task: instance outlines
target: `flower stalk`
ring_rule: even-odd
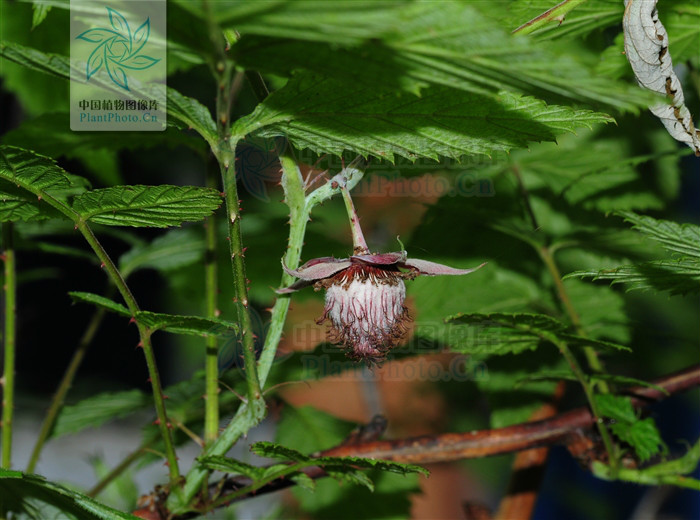
[[[3,339],[4,357],[2,384],[2,467],[8,470],[11,466],[14,408],[16,325],[16,261],[13,237],[14,233],[13,224],[9,222],[2,224],[2,237],[4,268],[4,335]]]
[[[210,334],[205,339],[205,413],[204,440],[208,444],[214,441],[218,436],[219,420],[218,346],[218,341],[216,335]],[[218,275],[217,268],[217,253],[216,242],[217,220],[214,213],[206,221],[204,226],[205,230],[205,310],[207,318],[217,318]],[[207,186],[216,187],[216,174],[207,173]]]

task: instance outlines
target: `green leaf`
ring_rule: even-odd
[[[233,137],[240,139],[253,132],[264,137],[285,135],[300,148],[309,148],[315,152],[341,155],[346,150],[352,150],[364,156],[372,155],[394,161],[395,155],[413,159],[420,157],[436,159],[440,156],[458,159],[464,155],[488,154],[526,146],[528,142],[553,140],[557,134],[598,123],[611,122],[611,118],[604,114],[558,106],[547,106],[544,102],[502,91],[493,98],[442,87],[427,88],[419,99],[411,95],[380,92],[375,88],[356,86],[349,88],[347,84],[310,74],[299,74],[290,79],[285,87],[269,96],[251,115],[239,119],[232,127]]]
[[[628,386],[632,385],[652,388],[660,392],[665,395],[669,396],[670,394],[668,390],[660,386],[647,381],[632,377],[613,374],[608,374],[603,373],[599,374],[591,374],[590,377],[593,380],[599,380],[608,381],[620,385]]]
[[[17,43],[6,41],[0,41],[0,56],[27,68],[45,73],[57,77],[68,80],[70,79],[70,65],[67,57],[55,54],[46,53]]]
[[[162,330],[176,334],[185,334],[203,336],[212,335],[225,337],[235,335],[239,329],[238,324],[221,319],[215,318],[207,318],[192,316],[184,316],[150,312],[148,311],[138,311],[135,317],[136,321],[144,325],[153,331]]]
[[[228,336],[235,335],[239,329],[238,324],[217,318],[206,318],[194,316],[185,316],[151,312],[147,311],[138,311],[133,318],[138,322],[149,328],[153,332],[160,330],[164,330],[175,334],[204,335]],[[126,317],[132,317],[130,311],[122,305],[102,296],[85,292],[68,292],[72,299],[77,302],[89,303]]]
[[[69,112],[54,112],[42,114],[37,117],[23,121],[20,125],[2,136],[2,143],[21,147],[30,148],[38,153],[53,157],[64,156],[70,158],[92,158],[97,150],[141,149],[161,145],[171,148],[185,146],[201,153],[206,152],[206,145],[199,139],[194,136],[181,132],[174,128],[169,128],[162,132],[74,132],[70,130]]]
[[[276,443],[268,442],[258,442],[251,445],[251,451],[257,455],[263,457],[276,459],[285,461],[298,462],[307,462],[311,460],[311,458],[291,448],[286,447]]]
[[[0,496],[4,497],[0,505],[0,516],[5,518],[12,514],[25,514],[30,517],[43,519],[50,518],[58,518],[74,520],[90,520],[94,519],[111,520],[119,519],[124,520],[137,519],[133,515],[121,512],[102,504],[87,496],[46,480],[42,476],[26,474],[16,471],[0,469]]]
[[[75,198],[73,202],[73,208],[82,219],[105,225],[143,227],[162,227],[177,226],[185,222],[199,221],[212,214],[222,202],[219,192],[213,189],[190,186],[179,186],[163,185],[153,186],[133,185],[131,186],[119,186],[89,191]]]
[[[222,26],[233,25],[242,34],[256,34],[303,39],[310,41],[328,41],[336,43],[349,44],[358,43],[364,40],[381,36],[387,27],[397,26],[401,23],[400,12],[412,3],[405,0],[394,2],[378,2],[371,0],[343,0],[320,4],[315,1],[304,0],[291,2],[276,2],[273,9],[264,4],[230,3],[217,6],[216,17]],[[189,9],[197,9],[193,6]]]
[[[274,10],[259,10],[241,18],[233,18],[226,33],[233,44],[231,51],[236,62],[245,67],[286,76],[301,69],[352,84],[390,92],[400,91],[418,94],[429,85],[442,86],[484,95],[503,90],[533,95],[553,102],[564,97],[575,102],[604,103],[621,110],[636,110],[643,102],[644,94],[631,85],[598,77],[591,73],[591,61],[584,48],[559,49],[550,42],[540,45],[525,38],[515,38],[495,22],[493,17],[480,14],[478,4],[452,1],[442,2],[439,10],[429,2],[383,4],[367,11],[353,10],[350,19],[363,15],[354,25],[335,28],[345,14],[337,14],[337,9],[348,9],[329,3],[310,5],[303,2],[284,3]],[[381,10],[388,6],[394,10],[393,18]],[[290,20],[282,17],[280,12],[287,12],[295,27],[290,28]],[[313,20],[325,20],[317,26]]]
[[[575,271],[566,277],[575,277],[590,278],[594,280],[609,280],[613,284],[621,283],[626,285],[628,290],[642,290],[669,291],[672,295],[681,294],[695,294],[700,292],[700,262],[694,259],[672,261],[653,261],[600,270]]]
[[[216,144],[216,134],[215,125],[209,112],[204,106],[195,99],[184,96],[172,88],[168,87],[166,92],[168,113],[174,120],[179,121],[181,127],[194,129],[211,145]],[[0,56],[25,67],[52,75],[70,81],[71,64],[66,56],[46,53],[13,42],[1,41],[0,46]],[[106,83],[107,88],[111,89],[110,85]]]
[[[191,128],[195,130],[214,148],[217,140],[216,126],[208,109],[197,100],[183,95],[174,89],[168,87],[167,92],[167,107],[168,115],[178,120],[181,123],[180,128]]]
[[[643,462],[666,449],[665,445],[652,418],[638,419],[629,397],[620,396],[609,394],[600,394],[594,396],[597,406],[601,415],[614,420],[610,427],[613,433],[621,440],[633,447],[639,459]]]
[[[700,227],[692,224],[680,224],[666,220],[659,220],[627,211],[622,211],[617,213],[634,225],[634,229],[658,243],[676,258],[669,260],[661,260],[638,263],[600,270],[582,270],[571,273],[566,277],[589,277],[595,280],[609,280],[612,284],[625,283],[629,290],[639,289],[646,290],[668,291],[672,294],[692,294],[700,292]]]
[[[85,179],[70,175],[60,168],[53,159],[16,147],[0,145],[0,217],[4,221],[29,220],[38,220],[71,214],[71,210],[66,204],[65,199],[66,195],[81,191],[87,183]],[[48,203],[45,199],[51,199],[52,205]]]
[[[129,390],[131,391],[101,393],[95,396],[84,399],[73,405],[64,406],[58,417],[51,436],[56,437],[71,433],[75,433],[90,427],[97,427],[111,420],[128,416],[150,405],[153,399],[139,390]]]
[[[474,354],[489,354],[502,355],[512,353],[520,353],[526,350],[535,350],[542,341],[556,344],[560,341],[566,342],[572,346],[584,347],[589,346],[603,350],[631,350],[627,347],[610,342],[588,338],[567,332],[569,327],[555,318],[541,314],[516,313],[460,314],[445,319],[447,322],[460,326],[469,326],[468,333],[459,335],[455,334],[458,339],[452,343],[452,350]]]
[[[333,447],[343,441],[355,426],[351,423],[344,421],[310,406],[294,407],[287,405],[283,410],[276,434],[276,442],[305,454],[308,454]]]
[[[302,472],[298,472],[298,473],[291,475],[290,478],[293,481],[301,488],[312,491],[315,490],[316,486],[315,481],[310,477],[306,474]]]
[[[377,469],[394,473],[405,475],[412,473],[419,473],[429,477],[430,472],[423,467],[413,464],[399,463],[391,461],[373,459],[358,457],[318,457],[311,460],[313,460],[324,467],[334,466],[334,471],[338,470],[336,466],[344,467],[349,466],[357,467],[367,469]]]
[[[203,257],[205,249],[204,237],[198,231],[192,228],[173,229],[158,237],[148,244],[137,245],[120,257],[119,262],[119,268],[123,276],[127,277],[138,269],[151,268],[164,272],[168,272],[200,261]]]
[[[684,255],[700,260],[700,226],[689,224],[679,224],[673,221],[656,219],[648,216],[639,215],[630,211],[620,211],[615,213],[620,215],[627,221],[633,224],[633,228],[643,234],[655,241],[660,243],[665,249],[673,253]]]
[[[535,350],[542,341],[552,337],[566,330],[566,325],[552,317],[540,314],[516,313],[504,313],[478,314],[460,314],[447,318],[447,322],[459,326],[469,326],[469,333],[462,335],[461,340],[452,343],[453,350],[466,352],[474,354],[493,354],[500,355],[512,353],[520,353],[526,350]]]
[[[105,297],[96,294],[85,292],[74,291],[68,293],[74,302],[90,303],[98,307],[125,317],[131,317],[130,311],[124,306]]]
[[[526,153],[516,151],[513,155],[513,162],[518,165],[528,189],[535,192],[546,190],[565,200],[573,206],[605,213],[616,210],[662,209],[666,202],[648,171],[659,160],[676,158],[691,151],[677,148],[650,153],[646,150],[641,154],[635,151],[628,139],[618,133],[611,135],[604,131],[597,131],[575,136],[564,136],[555,144],[545,143]],[[665,181],[675,174],[671,171],[660,172]]]
[[[32,30],[38,26],[43,22],[50,11],[52,6],[43,2],[46,0],[40,0],[38,1],[34,0],[32,7],[33,11],[32,18],[32,24],[31,28]]]

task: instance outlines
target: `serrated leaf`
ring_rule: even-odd
[[[85,220],[105,225],[143,227],[162,227],[177,226],[185,222],[199,221],[212,214],[222,202],[219,192],[213,189],[190,186],[181,186],[161,185],[155,186],[129,185],[93,190],[76,197],[73,202],[73,209]]]
[[[66,434],[78,432],[86,428],[99,426],[111,420],[124,417],[137,412],[151,404],[152,398],[139,390],[132,390],[120,392],[108,392],[84,399],[75,404],[64,406],[57,419],[51,436],[55,438]]]
[[[528,142],[553,140],[557,134],[583,126],[613,121],[604,114],[558,106],[548,106],[539,100],[519,96],[503,91],[493,98],[442,87],[433,87],[425,90],[420,98],[411,95],[380,92],[375,88],[357,86],[349,89],[347,84],[310,74],[299,74],[290,79],[286,86],[272,94],[249,115],[238,120],[232,127],[232,134],[239,139],[252,132],[264,137],[287,136],[300,148],[309,148],[318,153],[341,155],[346,150],[352,150],[364,156],[372,155],[393,161],[395,155],[413,159],[420,157],[436,159],[441,156],[457,159],[465,155],[488,154],[526,146]]]
[[[53,159],[16,147],[0,145],[0,216],[4,220],[14,221],[19,220],[38,220],[70,214],[70,210],[64,200],[66,195],[83,190],[88,183],[85,179],[68,174],[58,166]],[[43,200],[51,197],[56,208]]]
[[[368,469],[377,469],[394,473],[405,475],[412,473],[419,473],[428,476],[430,472],[422,467],[417,465],[390,461],[348,456],[350,457],[318,457],[311,459],[324,467],[333,466],[337,470],[336,466],[358,467]]]
[[[692,224],[680,224],[669,220],[655,219],[651,217],[637,214],[630,211],[620,211],[615,213],[620,215],[627,221],[633,224],[633,228],[650,238],[660,243],[666,249],[671,252],[689,256],[700,260],[700,226]]]
[[[629,290],[640,289],[645,290],[668,291],[672,294],[692,294],[700,292],[700,227],[692,224],[680,224],[666,220],[658,220],[651,217],[640,215],[627,211],[617,213],[633,224],[635,230],[660,243],[662,247],[674,255],[675,259],[644,262],[599,270],[584,270],[571,273],[566,277],[589,277],[595,280],[609,280],[612,284],[625,283]]]
[[[665,449],[665,445],[652,418],[638,419],[629,397],[606,394],[594,395],[597,406],[601,415],[614,420],[610,427],[613,433],[620,439],[633,447],[639,459],[643,462]]]
[[[628,290],[643,290],[666,291],[673,295],[680,294],[695,294],[700,292],[700,263],[694,259],[672,261],[653,261],[599,270],[577,271],[569,274],[567,277],[591,278],[593,280],[607,280],[614,284],[622,283],[626,285]]]
[[[168,115],[179,120],[182,124],[181,128],[191,128],[195,130],[212,146],[217,142],[216,126],[208,109],[197,100],[183,95],[174,89],[168,87],[167,92],[167,105]]]
[[[588,346],[604,350],[630,350],[628,347],[610,342],[588,338],[567,332],[569,327],[555,318],[541,314],[515,313],[493,313],[491,314],[460,314],[447,318],[447,322],[458,326],[465,325],[470,327],[469,334],[456,335],[459,339],[452,344],[452,350],[466,352],[472,354],[490,354],[501,355],[511,353],[519,353],[529,349],[534,351],[542,341],[556,343],[560,341],[566,342],[570,345],[582,347]]]
[[[124,306],[108,298],[96,294],[85,292],[74,291],[68,293],[74,302],[78,302],[89,303],[106,310],[120,315],[126,317],[131,317],[130,311]]]
[[[309,457],[293,449],[275,443],[262,441],[254,444],[250,447],[251,451],[257,455],[263,457],[295,462],[307,462],[311,460]]]
[[[135,518],[133,515],[121,512],[102,504],[87,496],[47,480],[40,476],[27,474],[17,471],[0,469],[0,496],[4,497],[0,505],[0,515],[4,517],[27,514],[32,518],[32,512],[38,513],[41,518],[63,518],[73,520],[91,520],[95,519],[106,520],[131,520]]]
[[[123,276],[127,277],[136,270],[150,268],[166,272],[195,263],[202,259],[205,251],[205,244],[203,236],[194,229],[187,228],[185,229],[173,229],[158,237],[148,244],[137,245],[120,257],[119,262],[119,268]]]
[[[511,314],[506,313],[478,314],[460,314],[447,318],[446,321],[457,326],[469,326],[471,334],[462,335],[461,341],[455,341],[452,345],[453,350],[468,352],[472,354],[490,354],[501,355],[511,353],[518,353],[528,350],[534,350],[549,335],[560,333],[567,329],[566,325],[552,317],[540,314],[515,313]]]

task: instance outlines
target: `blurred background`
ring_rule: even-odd
[[[537,278],[539,259],[521,243],[492,231],[489,220],[520,203],[513,180],[503,173],[515,163],[523,166],[523,178],[539,202],[535,208],[544,232],[556,234],[587,219],[592,208],[579,203],[575,219],[535,172],[555,149],[562,164],[574,155],[614,163],[620,156],[670,150],[671,156],[634,166],[637,193],[652,193],[659,201],[649,206],[659,218],[700,224],[698,160],[672,152],[679,149],[651,116],[622,115],[617,125],[564,137],[556,144],[533,145],[532,150],[450,164],[372,163],[353,196],[369,245],[376,251],[399,251],[398,236],[411,256],[470,268],[488,259],[491,266],[465,280],[421,279],[408,283],[408,307],[416,319],[407,349],[432,349],[430,356],[397,358],[376,369],[326,365],[326,378],[281,386],[272,398],[270,418],[246,441],[275,440],[278,423],[305,406],[329,415],[329,430],[345,432],[379,414],[387,416],[391,438],[480,429],[527,417],[533,409],[528,396],[551,393],[552,383],[523,389],[523,405],[508,392],[529,368],[528,357],[460,357],[434,348],[431,328],[449,313],[521,309],[525,300],[551,305],[538,294],[549,283]],[[26,464],[43,413],[94,311],[90,306],[71,303],[68,291],[108,292],[107,280],[70,224],[52,223],[19,226],[19,253],[16,468]],[[38,152],[56,153],[62,168],[90,179],[94,187],[122,184],[204,185],[213,160],[199,144],[170,145],[151,135],[147,155],[138,147],[83,149],[77,134],[60,143],[41,138],[41,116],[65,109],[68,84],[3,62],[0,81],[0,142],[12,144],[32,139]],[[328,490],[336,483],[322,482],[315,497],[304,491],[285,492],[249,501],[236,508],[241,519],[282,516],[326,518],[388,518],[401,507],[414,519],[465,518],[464,504],[471,501],[495,509],[506,488],[513,455],[429,466],[431,477],[406,479],[406,488],[417,491],[406,505],[404,494],[381,494],[382,478],[375,496],[357,489]],[[599,289],[589,302],[614,300],[620,316],[592,316],[611,328],[610,336],[628,340],[635,354],[605,358],[609,371],[650,380],[698,362],[698,297],[636,291],[569,279],[571,292]],[[101,242],[113,258],[133,267],[128,282],[143,309],[181,314],[201,314],[203,295],[203,227],[191,224],[175,231],[98,229]],[[552,450],[534,519],[692,519],[700,517],[700,497],[694,492],[598,481],[578,465],[562,447]],[[288,234],[276,153],[285,141],[253,139],[239,147],[238,166],[247,264],[256,325],[263,339]],[[36,472],[87,490],[139,445],[149,432],[139,430],[152,414],[147,408],[72,436],[69,425],[49,443]],[[117,316],[105,315],[68,396],[68,405],[102,391],[150,390],[135,327]],[[322,294],[309,290],[295,294],[273,379],[281,383],[298,368],[288,363],[319,362],[323,357],[302,357],[324,340],[326,326],[314,323],[323,311]],[[352,245],[342,200],[331,200],[313,212],[301,260],[324,256],[346,257]],[[695,389],[649,408],[673,454],[685,453],[684,439],[696,439],[700,433],[699,392]],[[197,338],[161,335],[153,339],[165,386],[173,385],[202,370],[204,342]],[[54,30],[68,18],[64,11],[52,12],[53,23],[41,25],[29,34],[19,29],[31,23],[31,5],[24,4],[2,11],[2,37],[57,52]],[[105,495],[116,507],[133,507],[135,498],[166,478],[166,468],[149,459],[133,468]],[[212,106],[215,87],[203,66],[185,67],[173,59],[169,85]],[[191,254],[171,269],[154,269],[137,254],[156,239],[178,245]],[[322,182],[343,167],[339,159],[299,153],[304,175]],[[219,252],[221,317],[233,316],[230,269],[223,226]],[[583,248],[561,256],[562,271],[617,265],[612,253],[608,265]],[[237,385],[235,338],[222,349],[221,370]],[[248,114],[256,104],[246,84],[237,95],[236,115]],[[583,404],[581,392],[571,384],[558,407],[563,411]],[[191,440],[183,440],[181,459],[186,470],[199,449]],[[588,36],[587,46],[604,48],[612,36],[603,31]],[[345,497],[331,505],[322,501],[337,492]],[[538,357],[534,365],[557,364],[556,352],[550,361]],[[501,387],[505,401],[484,394]],[[282,78],[267,76],[272,88],[283,84]],[[243,445],[232,455],[251,458]],[[605,137],[611,149],[594,148]],[[697,95],[689,93],[689,105],[698,106]],[[619,220],[609,219],[611,228],[623,227]],[[608,209],[615,209],[618,199],[610,198]]]

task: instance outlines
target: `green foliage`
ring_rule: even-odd
[[[252,443],[251,451],[271,465],[225,456],[280,402],[287,384],[364,370],[324,342],[315,347],[297,334],[302,323],[285,323],[290,296],[274,297],[281,274],[280,257],[346,256],[352,248],[337,184],[326,181],[357,156],[373,157],[348,179],[349,190],[365,179],[355,199],[372,251],[392,251],[399,233],[410,255],[464,269],[488,262],[474,275],[407,279],[407,306],[415,321],[408,344],[391,351],[390,363],[408,358],[459,361],[463,377],[420,384],[444,397],[444,431],[506,426],[526,421],[551,400],[560,381],[574,381],[559,404],[561,412],[586,400],[594,413],[610,466],[594,460],[590,471],[601,479],[699,489],[698,481],[686,476],[697,469],[700,441],[679,459],[665,460],[668,451],[655,423],[623,395],[626,388],[693,362],[680,337],[695,345],[694,300],[660,296],[700,293],[700,226],[675,222],[687,164],[697,165],[644,110],[652,98],[637,86],[624,55],[619,24],[625,7],[620,0],[502,0],[490,2],[367,1],[168,2],[168,79],[167,102],[169,128],[164,132],[71,132],[65,98],[72,66],[64,36],[68,2],[3,3],[2,84],[21,107],[0,139],[0,222],[13,222],[21,282],[63,277],[54,255],[102,266],[129,306],[98,294],[102,287],[69,292],[71,299],[120,315],[119,327],[136,321],[142,342],[159,329],[177,335],[157,339],[175,369],[168,374],[194,373],[180,381],[152,395],[136,390],[93,392],[82,401],[70,395],[50,433],[56,438],[155,406],[158,417],[172,424],[172,445],[179,447],[205,432],[206,446],[183,480],[185,490],[171,493],[166,503],[172,514],[188,514],[212,503],[200,494],[207,481],[214,491],[219,470],[250,481],[235,497],[250,496],[279,477],[293,480],[296,504],[284,503],[286,517],[406,519],[423,467],[365,458],[318,457],[320,451],[342,444],[354,425],[309,406],[282,405],[273,442]],[[132,518],[36,476],[0,470],[1,513],[23,517]],[[696,103],[700,7],[684,0],[658,7],[670,35],[674,65],[689,64],[688,106]],[[139,467],[176,455],[165,432],[150,417],[143,433]],[[304,320],[319,297],[309,289],[290,297]],[[256,358],[241,367],[238,347],[253,335]],[[144,292],[167,312],[135,311]],[[168,289],[141,285],[148,269],[156,270]],[[373,200],[372,182],[388,178],[389,197]],[[215,178],[221,169],[231,204],[223,219],[222,195]],[[120,507],[133,507],[134,487],[124,479]],[[20,301],[21,326],[27,304],[46,314],[55,311],[41,302]],[[490,461],[479,461],[479,477],[499,474]],[[552,8],[548,15],[514,36],[512,30]],[[633,452],[642,469],[623,467],[625,451]],[[270,181],[278,181],[277,153],[282,155],[284,192]],[[400,188],[418,186],[417,198],[400,199]],[[72,241],[79,229],[97,255]],[[320,466],[331,479],[311,479],[308,468]],[[254,316],[254,327],[246,325],[241,300]],[[156,374],[153,351],[145,351],[149,371]],[[617,284],[648,292],[628,296]],[[259,390],[252,376],[255,366],[261,373]],[[276,356],[283,331],[286,352]],[[211,414],[209,398],[218,402],[218,414]],[[110,469],[95,461],[100,477]],[[240,238],[235,204],[241,205]]]
[[[224,26],[230,20],[241,41],[230,30],[229,41],[236,42],[232,49],[235,59],[245,66],[287,76],[293,70],[303,69],[351,84],[392,92],[398,90],[418,95],[429,85],[449,87],[448,98],[461,99],[460,90],[488,96],[503,89],[522,93],[536,92],[538,97],[573,100],[577,103],[604,103],[623,110],[634,110],[643,103],[643,93],[622,83],[603,81],[588,73],[589,63],[579,58],[582,49],[564,54],[557,46],[532,44],[528,39],[512,37],[509,33],[513,27],[502,27],[479,11],[479,3],[443,2],[438,10],[429,2],[405,2],[384,3],[362,10],[353,3],[339,2],[337,13],[314,9],[313,2],[291,2],[279,10],[254,10],[243,17],[221,15]],[[362,22],[352,26],[350,20],[362,15]],[[322,24],[323,30],[303,30],[317,24]]]
[[[132,317],[137,322],[144,325],[152,332],[163,330],[176,334],[185,334],[201,336],[211,335],[229,337],[236,334],[239,328],[238,324],[217,318],[209,318],[175,315],[145,311],[139,311],[133,316],[126,307],[100,295],[82,292],[70,292],[69,294],[74,301],[88,303],[125,317]]]
[[[700,292],[700,226],[689,224],[680,224],[665,220],[659,220],[629,212],[619,212],[627,221],[632,223],[634,229],[659,244],[674,257],[668,260],[656,260],[600,270],[577,271],[568,276],[589,277],[595,280],[610,280],[612,284],[621,283],[625,284],[629,290],[638,289],[668,291],[672,294],[690,294]]]
[[[218,191],[208,188],[163,185],[153,186],[131,185],[84,191],[85,181],[78,177],[69,175],[56,165],[55,160],[18,148],[3,145],[0,149],[0,179],[3,183],[0,187],[0,195],[6,195],[5,202],[0,207],[0,216],[5,220],[32,220],[55,217],[57,210],[70,218],[93,222],[104,225],[142,227],[163,227],[176,226],[186,222],[202,220],[213,213],[221,203],[221,197]],[[17,192],[12,185],[24,190],[30,194]],[[78,193],[70,202],[67,196]],[[36,196],[36,201],[30,199],[30,195]]]
[[[317,466],[322,468],[331,477],[341,482],[348,482],[359,485],[364,486],[371,491],[375,489],[372,480],[359,470],[366,469],[371,469],[403,475],[414,473],[419,473],[427,476],[430,472],[419,466],[388,461],[355,457],[310,457],[290,448],[269,442],[257,442],[251,446],[251,451],[261,457],[274,459],[284,462],[265,467],[258,467],[232,459],[219,456],[211,456],[198,459],[201,464],[210,469],[247,476],[252,479],[251,489],[255,490],[276,479],[286,477],[291,478],[304,489],[311,490],[315,488],[315,482],[300,470],[305,468]]]
[[[82,219],[105,225],[143,227],[162,227],[177,226],[184,222],[191,222],[201,220],[210,215],[218,208],[222,201],[218,191],[207,188],[163,185],[155,186],[129,185],[93,190],[80,195],[73,202],[73,208]]]
[[[330,448],[342,441],[352,430],[353,425],[318,410],[310,406],[304,406],[298,407],[286,406],[283,411],[276,435],[276,441],[282,445],[292,448],[307,455],[316,451]]]
[[[19,148],[4,146],[0,146],[0,196],[3,202],[0,206],[0,216],[3,221],[14,221],[21,220],[28,221],[49,218],[55,218],[60,215],[55,208],[42,201],[42,198],[55,198],[65,207],[66,194],[82,190],[84,184],[58,167],[53,159],[35,154]]]
[[[655,423],[651,417],[639,420],[633,408],[630,398],[626,397],[607,394],[602,394],[595,397],[601,415],[614,421],[611,425],[612,432],[619,438],[633,447],[638,458],[643,462],[666,449]]]
[[[52,431],[52,437],[58,437],[64,435],[78,432],[86,428],[97,427],[109,421],[129,415],[151,404],[151,399],[145,394],[138,390],[127,390],[129,391],[103,393],[83,400],[73,405],[64,406]]]
[[[148,268],[155,269],[167,273],[192,264],[202,259],[204,254],[205,246],[203,237],[192,228],[171,230],[155,239],[151,243],[137,245],[122,255],[119,260],[119,268],[125,278],[135,271]]]
[[[4,518],[11,514],[16,514],[33,519],[40,520],[58,515],[62,518],[73,520],[90,520],[94,519],[111,520],[117,519],[124,520],[137,518],[132,515],[118,511],[102,504],[93,499],[55,483],[45,480],[42,476],[26,474],[16,471],[0,469],[0,493],[4,497],[0,505],[0,513]]]
[[[437,87],[425,90],[419,98],[382,92],[372,87],[342,88],[342,83],[316,75],[300,74],[293,77],[285,87],[268,98],[250,115],[236,122],[232,130],[239,139],[253,131],[264,137],[286,135],[298,148],[311,148],[314,152],[340,155],[347,147],[365,156],[372,155],[394,161],[395,155],[412,159],[422,157],[436,159],[440,156],[458,159],[464,155],[489,154],[524,146],[530,141],[553,140],[557,134],[583,126],[612,121],[609,116],[585,110],[573,110],[566,107],[549,106],[533,98],[522,97],[502,91],[494,98]],[[414,125],[422,128],[420,132],[404,131]]]
[[[626,346],[599,340],[595,340],[567,332],[569,327],[563,323],[549,316],[533,314],[507,313],[492,313],[490,314],[460,314],[447,318],[448,322],[468,326],[469,330],[465,335],[459,335],[460,339],[452,344],[454,350],[464,352],[476,354],[493,354],[500,355],[512,353],[519,353],[529,350],[535,350],[542,341],[551,343],[557,346],[564,342],[574,346],[592,346],[602,350],[629,350]]]

